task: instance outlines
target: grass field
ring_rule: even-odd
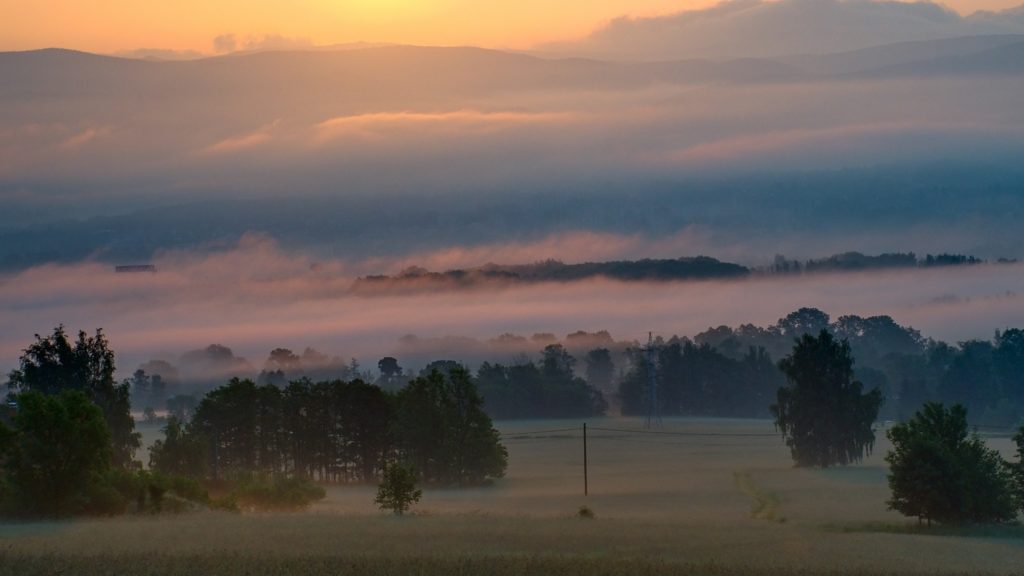
[[[643,429],[639,421],[611,419],[589,422],[589,496],[583,496],[583,453],[578,421],[499,423],[511,456],[507,477],[490,487],[466,490],[427,490],[412,517],[396,518],[377,513],[373,505],[374,486],[329,487],[327,498],[306,513],[241,515],[206,512],[176,516],[136,517],[0,525],[0,574],[295,574],[959,574],[1011,574],[1024,572],[1024,532],[1017,528],[919,529],[916,523],[886,510],[887,489],[883,456],[888,447],[882,437],[873,455],[859,466],[825,470],[793,469],[785,447],[767,421],[667,420],[658,435],[617,431]],[[597,514],[593,521],[575,517],[582,504]],[[991,444],[1009,452],[1008,439],[991,439]]]

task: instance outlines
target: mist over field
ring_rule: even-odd
[[[0,313],[5,329],[0,345],[3,368],[10,369],[33,333],[45,333],[61,322],[73,330],[101,325],[118,351],[121,370],[126,374],[145,361],[155,357],[175,362],[183,352],[216,344],[228,346],[258,371],[269,350],[280,347],[298,350],[310,347],[372,366],[381,355],[395,355],[415,370],[441,357],[475,365],[484,360],[510,361],[518,354],[536,355],[546,343],[524,342],[511,346],[490,341],[507,332],[528,338],[537,333],[550,333],[562,338],[571,332],[608,330],[617,341],[640,342],[652,331],[661,336],[693,335],[712,326],[747,324],[768,325],[800,307],[816,307],[835,315],[889,315],[933,338],[952,342],[990,337],[994,331],[1024,324],[1024,264],[988,264],[964,267],[749,277],[734,280],[652,281],[628,282],[603,279],[518,285],[483,285],[460,290],[430,289],[393,293],[352,292],[353,282],[368,270],[398,271],[414,263],[435,267],[479,265],[503,257],[529,261],[541,260],[575,246],[578,261],[621,258],[638,252],[677,251],[689,241],[684,235],[666,246],[645,243],[633,237],[585,235],[553,238],[534,245],[494,245],[479,249],[418,254],[414,261],[318,260],[287,250],[268,237],[248,236],[237,245],[211,253],[165,252],[153,259],[158,273],[116,274],[104,263],[41,266],[5,276],[0,284]]]

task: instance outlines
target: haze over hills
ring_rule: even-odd
[[[750,263],[790,249],[801,234],[821,227],[856,228],[888,240],[870,245],[839,239],[827,248],[923,248],[911,238],[948,223],[933,219],[956,213],[972,215],[956,222],[956,238],[940,248],[995,257],[1019,255],[1020,242],[999,224],[1021,213],[1019,164],[1012,161],[1024,146],[1024,119],[1016,100],[1024,84],[1024,36],[990,35],[894,44],[845,53],[762,59],[629,62],[542,58],[480,49],[395,46],[319,51],[260,52],[181,62],[149,62],[58,50],[0,54],[0,150],[0,195],[5,205],[0,266],[10,269],[89,256],[115,260],[148,258],[158,250],[191,248],[235,240],[248,231],[268,232],[288,246],[392,254],[420,247],[497,241],[503,233],[525,240],[580,229],[661,237],[695,226],[712,242],[726,242],[729,257],[774,235],[777,245],[739,260]],[[855,223],[852,216],[877,207],[875,192],[893,207],[884,218]],[[439,210],[434,200],[459,197]]]

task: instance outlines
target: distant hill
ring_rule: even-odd
[[[902,67],[910,67],[914,65],[949,58],[980,57],[985,59],[985,52],[1019,43],[1024,41],[1024,35],[1002,35],[972,36],[944,39],[895,43],[846,52],[827,54],[804,54],[778,58],[777,60],[811,74],[834,75],[844,75],[883,70],[898,70]]]
[[[18,97],[78,98],[96,94],[114,99],[193,97],[221,100],[242,96],[259,101],[280,102],[301,96],[307,105],[322,106],[339,98],[353,105],[375,103],[375,108],[394,106],[416,96],[415,103],[433,95],[440,96],[493,94],[509,90],[566,89],[619,89],[664,83],[733,82],[796,78],[800,72],[788,64],[766,60],[748,59],[720,62],[705,60],[640,63],[617,63],[583,59],[547,59],[480,48],[456,47],[379,46],[357,49],[257,52],[182,61],[154,61],[104,56],[60,49],[0,53],[0,73],[6,80],[0,87],[0,100]]]
[[[770,273],[779,274],[830,272],[849,272],[891,269],[924,268],[975,265],[987,263],[982,259],[969,255],[944,253],[935,255],[929,254],[922,258],[911,252],[901,253],[887,253],[876,255],[868,255],[858,252],[852,251],[833,255],[828,257],[803,261],[788,260],[781,256],[776,257],[774,264],[765,271]],[[1015,260],[999,259],[998,263],[1015,263]]]
[[[551,282],[570,282],[604,278],[627,282],[664,282],[718,279],[743,279],[753,274],[784,275],[838,272],[864,272],[897,269],[911,269],[986,264],[985,260],[969,255],[945,253],[920,257],[911,252],[870,255],[852,251],[807,261],[789,260],[779,255],[772,265],[754,269],[704,256],[669,259],[648,259],[567,264],[557,260],[548,260],[531,264],[513,265],[489,264],[480,267],[436,272],[414,265],[395,275],[372,275],[357,279],[350,290],[355,294],[370,295],[465,289],[478,287]],[[999,259],[998,264],[1014,264],[1017,260]]]
[[[671,281],[705,279],[740,278],[748,275],[751,271],[746,267],[703,256],[689,258],[667,259],[646,259],[635,261],[592,262],[576,264],[567,264],[554,260],[522,265],[505,265],[489,264],[478,268],[449,270],[444,272],[433,272],[417,267],[410,268],[395,276],[369,276],[358,279],[351,288],[354,293],[368,295],[386,292],[468,288],[485,285],[490,285],[578,281],[596,278],[606,278],[629,282],[634,281]]]
[[[874,70],[873,75],[900,77],[948,75],[953,76],[1009,75],[1018,76],[1024,74],[1024,37],[1018,37],[1015,42],[996,46],[979,52],[955,53],[916,62],[890,66]]]

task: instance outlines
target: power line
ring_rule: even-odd
[[[580,429],[574,427],[574,428],[551,429],[547,430],[518,431],[513,433],[509,433],[508,436],[512,438],[519,436],[523,436],[555,433],[568,432],[575,432]],[[506,434],[503,434],[504,437]]]
[[[632,434],[645,434],[675,436],[710,437],[779,437],[779,433],[738,433],[716,432],[676,432],[661,430],[642,430],[638,429],[634,430],[627,429],[596,427],[592,427],[591,430]]]

